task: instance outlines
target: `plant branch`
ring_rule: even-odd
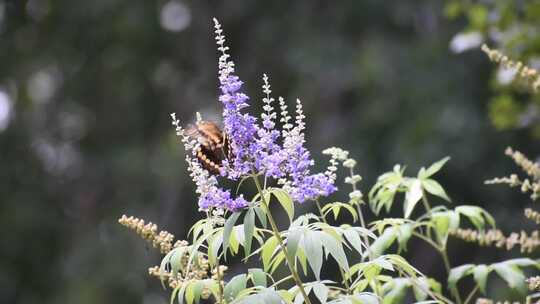
[[[302,282],[299,275],[294,266],[294,261],[291,260],[289,254],[288,256],[287,250],[282,237],[274,219],[271,213],[269,206],[269,202],[267,202],[260,184],[259,180],[257,176],[253,176],[254,181],[261,198],[261,200],[266,209],[266,214],[270,223],[274,235],[278,241],[282,252],[283,252],[287,261],[287,264],[293,278],[301,293],[304,298],[305,303],[311,304],[308,296],[305,290]]]

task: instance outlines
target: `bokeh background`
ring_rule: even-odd
[[[13,0],[0,2],[0,303],[168,303],[168,296],[157,281],[147,276],[147,268],[159,263],[159,255],[116,221],[124,213],[148,220],[184,239],[190,226],[199,219],[193,187],[185,168],[184,151],[172,128],[169,113],[176,112],[183,123],[193,122],[197,111],[210,118],[218,118],[217,61],[211,17],[218,17],[224,25],[232,55],[256,110],[262,104],[261,75],[268,73],[275,93],[291,101],[302,98],[308,118],[308,144],[321,168],[326,165],[319,151],[328,146],[342,146],[358,159],[365,193],[379,174],[391,169],[395,163],[408,164],[409,174],[447,155],[453,158],[438,177],[456,203],[477,203],[494,213],[500,228],[506,231],[523,227],[522,208],[530,203],[527,196],[503,187],[483,185],[483,180],[517,171],[502,152],[510,145],[534,158],[540,154],[540,145],[528,128],[497,130],[489,120],[488,102],[493,95],[491,82],[494,66],[477,48],[462,52],[459,46],[451,47],[456,34],[469,26],[469,18],[446,18],[444,1],[254,1]],[[453,239],[450,250],[452,264],[494,262],[520,253],[481,248]],[[440,258],[421,243],[413,242],[407,256],[423,271],[440,280],[445,276]]]

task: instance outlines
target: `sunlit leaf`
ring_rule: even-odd
[[[307,258],[309,264],[317,280],[320,280],[320,273],[322,265],[323,255],[323,251],[322,244],[321,240],[315,232],[311,231],[307,231],[304,235],[303,239],[304,249],[305,254]]]
[[[449,159],[450,161],[450,157],[446,157],[436,162],[429,167],[419,178],[424,179],[431,177],[433,175],[439,171],[445,164]]]
[[[425,190],[431,194],[439,197],[444,199],[449,202],[451,201],[450,199],[441,185],[436,181],[432,179],[425,179],[427,180],[422,180],[422,185]]]
[[[406,193],[404,207],[404,214],[405,218],[409,218],[415,207],[422,197],[423,193],[422,188],[422,184],[420,180],[416,179],[411,183],[411,184],[407,192]]]

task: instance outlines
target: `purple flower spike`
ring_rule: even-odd
[[[224,130],[230,144],[231,156],[222,161],[221,175],[226,178],[236,180],[254,173],[262,174],[266,177],[275,179],[291,196],[296,201],[300,203],[322,196],[327,196],[337,190],[334,184],[335,178],[334,169],[324,173],[310,173],[310,168],[315,164],[309,152],[305,147],[304,131],[305,127],[304,116],[301,102],[297,100],[294,123],[288,112],[284,99],[280,97],[279,103],[281,130],[277,130],[277,114],[274,108],[274,98],[270,97],[271,89],[267,76],[263,74],[263,110],[260,126],[255,117],[243,111],[248,107],[249,97],[241,91],[243,83],[235,73],[234,64],[227,53],[229,49],[225,44],[225,37],[218,21],[214,19],[217,46],[221,54],[219,58],[219,80],[221,93],[219,100],[223,106],[223,116]],[[248,202],[241,196],[233,198],[230,191],[220,188],[216,176],[212,175],[199,164],[195,156],[199,143],[187,137],[173,113],[173,123],[176,127],[177,134],[181,136],[187,151],[193,152],[186,157],[191,177],[197,186],[200,209],[219,208],[235,211],[248,206]]]

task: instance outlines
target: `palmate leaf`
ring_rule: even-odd
[[[332,202],[334,203],[330,203],[323,206],[322,209],[323,216],[327,216],[330,212],[332,212],[334,216],[334,218],[336,221],[341,211],[341,209],[345,209],[353,218],[353,221],[356,222],[358,218],[358,216],[357,212],[352,205],[340,202]]]
[[[458,214],[466,216],[478,230],[484,230],[487,222],[492,228],[495,228],[495,220],[487,211],[480,207],[471,205],[463,205],[455,208],[455,210]]]
[[[473,274],[475,282],[479,287],[481,291],[485,293],[486,289],[487,276],[494,271],[496,273],[507,283],[509,287],[520,292],[523,296],[527,291],[527,286],[525,280],[525,276],[520,268],[533,266],[540,269],[540,263],[536,261],[526,258],[520,258],[518,259],[513,259],[489,265],[482,264],[478,265],[468,264],[456,267],[451,270],[448,279],[449,287],[454,288],[460,279],[468,275]]]
[[[382,175],[378,178],[377,182],[370,191],[368,195],[370,206],[373,211],[377,216],[384,207],[388,213],[393,203],[394,199],[397,192],[402,190],[404,180],[403,175],[404,170],[399,165],[395,165],[392,172],[388,172]]]

